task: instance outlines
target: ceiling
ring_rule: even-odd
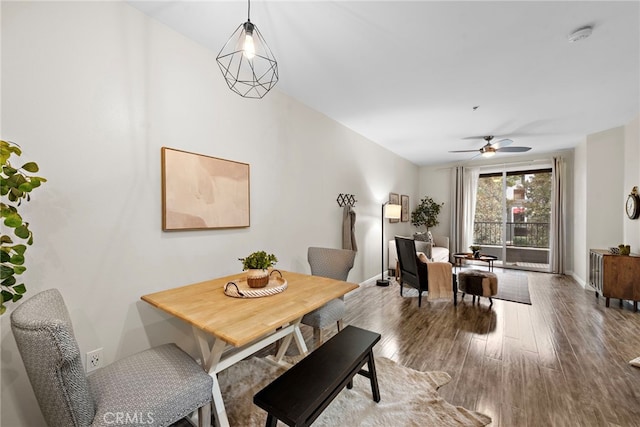
[[[513,145],[533,147],[527,154],[540,154],[573,147],[589,134],[623,125],[640,113],[640,1],[615,2],[611,1],[469,1],[252,1],[250,21],[258,27],[278,61],[280,80],[275,88],[420,166],[470,160],[476,153],[447,153],[451,150],[480,149],[485,134],[514,140]],[[127,1],[131,5],[208,48],[217,55],[229,36],[247,17],[246,1]],[[590,37],[570,44],[567,35],[586,24],[594,28]],[[513,157],[519,154],[499,153],[500,157]]]

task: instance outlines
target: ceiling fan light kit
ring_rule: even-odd
[[[250,22],[250,0],[248,0],[248,17],[246,22],[239,25],[218,54],[216,61],[230,89],[245,98],[262,98],[273,88],[278,81],[278,69],[277,62],[269,47],[255,24]]]

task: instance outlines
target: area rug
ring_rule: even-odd
[[[375,403],[372,399],[369,379],[356,375],[353,389],[344,389],[324,411],[320,417],[314,422],[313,426],[483,426],[491,424],[491,418],[483,414],[452,405],[445,401],[436,390],[452,379],[446,372],[420,372],[402,366],[387,358],[376,358],[376,367],[381,397],[381,402]],[[264,426],[266,419],[266,412],[253,404],[253,396],[285,370],[266,360],[256,357],[237,363],[218,375],[230,425],[243,427]]]
[[[491,298],[531,305],[531,302],[528,285],[528,276],[524,273],[517,274],[511,273],[495,273],[498,277],[498,294]]]

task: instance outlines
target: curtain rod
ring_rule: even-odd
[[[505,166],[509,166],[513,165],[515,166],[525,164],[530,164],[538,162],[547,162],[552,163],[553,157],[564,157],[559,155],[544,159],[533,159],[524,161],[514,162],[508,162],[485,164],[472,165],[464,164],[457,164],[445,167],[439,168],[435,170],[445,170],[454,168],[459,166],[468,167],[476,167],[481,168],[488,167]]]

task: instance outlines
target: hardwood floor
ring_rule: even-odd
[[[418,308],[417,297],[400,296],[397,283],[386,288],[366,284],[346,297],[347,311],[345,323],[382,333],[382,339],[375,348],[375,355],[390,358],[406,366],[423,371],[447,371],[453,380],[439,390],[441,395],[451,403],[487,414],[493,419],[491,426],[640,426],[640,369],[628,365],[628,361],[640,355],[640,312],[634,313],[629,302],[621,308],[615,299],[607,309],[603,298],[596,300],[594,292],[584,289],[569,277],[549,274],[505,270],[511,274],[527,274],[532,305],[495,300],[491,308],[486,298],[474,306],[468,296],[456,309],[451,301],[423,301],[422,307]],[[311,343],[311,328],[302,327],[306,341]],[[327,330],[327,338],[337,331]]]

